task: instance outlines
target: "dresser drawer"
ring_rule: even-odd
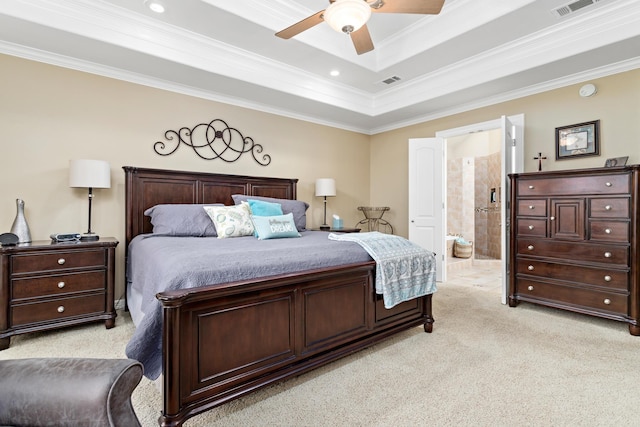
[[[104,290],[106,285],[105,279],[106,279],[105,271],[93,271],[60,275],[51,275],[16,279],[12,280],[12,299],[15,300],[60,294],[94,290]]]
[[[560,177],[528,179],[524,179],[518,180],[517,186],[518,196],[547,196],[585,194],[606,194],[629,193],[630,189],[630,174],[611,174],[609,175],[603,175]]]
[[[549,258],[562,259],[568,262],[593,262],[621,267],[627,267],[629,264],[629,246],[574,242],[570,242],[546,239],[522,238],[517,240],[517,246],[516,250],[518,255],[534,256],[544,258]]]
[[[90,295],[61,298],[53,300],[23,304],[17,304],[11,307],[11,322],[14,327],[28,324],[62,319],[91,314],[101,313],[105,313],[105,294],[104,292]]]
[[[630,212],[629,206],[631,201],[627,198],[591,198],[589,201],[589,216],[592,218],[629,218]]]
[[[547,220],[545,219],[521,218],[517,218],[517,232],[518,236],[527,236],[542,237],[546,237],[547,233]]]
[[[595,240],[617,242],[629,242],[629,222],[601,221],[591,221],[589,226],[590,232],[590,239]]]
[[[91,267],[104,267],[106,262],[105,250],[100,249],[90,250],[75,251],[71,250],[65,251],[46,252],[21,255],[16,255],[11,258],[11,266],[13,274],[29,273],[44,271],[53,271],[67,269]]]
[[[531,199],[527,200],[519,200],[517,206],[517,216],[541,216],[546,217],[547,213],[547,201],[544,199]]]
[[[526,279],[523,279],[518,282],[516,291],[519,296],[549,302],[554,302],[566,304],[572,306],[577,306],[619,314],[626,315],[628,310],[627,305],[628,294],[624,293],[618,293],[587,289],[561,285]]]
[[[527,259],[518,258],[516,261],[516,274],[523,275],[536,276],[542,278],[553,279],[576,283],[582,283],[602,287],[621,290],[628,290],[629,284],[629,275],[628,271],[591,267],[580,265],[573,265],[559,264]]]

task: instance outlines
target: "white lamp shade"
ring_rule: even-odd
[[[321,178],[316,180],[315,187],[315,196],[336,196],[336,189],[335,180],[330,178]]]
[[[88,188],[110,188],[110,166],[108,162],[100,160],[90,160],[83,159],[79,160],[70,160],[69,171],[69,187]]]
[[[328,6],[324,13],[323,18],[335,31],[348,33],[357,31],[368,21],[371,15],[371,8],[369,4],[362,0],[337,0]]]

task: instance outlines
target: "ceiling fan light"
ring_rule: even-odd
[[[371,15],[371,8],[368,3],[362,0],[337,0],[328,6],[324,13],[324,19],[336,32],[343,32],[348,34],[361,28],[369,19]]]

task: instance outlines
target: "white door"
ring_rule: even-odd
[[[517,143],[516,128],[506,116],[501,116],[502,138],[502,167],[501,176],[503,179],[500,195],[501,199],[501,240],[502,242],[501,249],[502,277],[502,292],[501,297],[503,305],[507,303],[508,288],[508,282],[510,267],[509,263],[510,233],[510,181],[508,174],[516,172],[516,149]]]
[[[443,188],[446,181],[446,169],[442,166],[445,164],[443,150],[444,142],[443,138],[420,138],[409,140],[409,195],[409,240],[436,254],[436,281],[443,281],[443,260],[446,253],[445,248],[443,214],[444,209],[443,198]]]

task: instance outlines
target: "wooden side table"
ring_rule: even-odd
[[[9,348],[11,335],[54,329],[95,321],[104,320],[106,329],[115,326],[114,288],[115,270],[115,249],[119,242],[113,238],[101,238],[97,241],[56,243],[48,240],[10,246],[0,248],[0,351]]]

